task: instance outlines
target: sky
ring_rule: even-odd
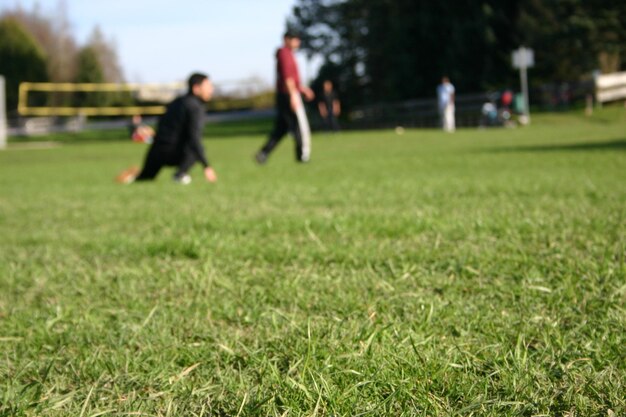
[[[18,4],[30,11],[37,4],[44,15],[52,15],[64,4],[74,35],[79,43],[84,44],[95,27],[99,26],[106,38],[114,41],[127,82],[162,83],[182,81],[193,71],[207,72],[216,83],[228,84],[258,76],[271,87],[275,76],[274,52],[281,44],[286,20],[297,0],[0,0],[0,10],[15,8]],[[317,69],[314,60],[308,63],[303,53],[298,53],[298,59],[301,75],[306,79],[312,78]]]

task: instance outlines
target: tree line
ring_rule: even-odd
[[[626,1],[618,0],[297,0],[289,23],[303,34],[303,48],[308,54],[322,56],[324,61],[314,85],[327,78],[335,81],[345,106],[374,102],[386,102],[433,96],[435,87],[444,73],[452,79],[459,92],[478,92],[518,86],[517,72],[511,67],[511,51],[522,45],[534,48],[536,65],[531,72],[531,83],[574,81],[590,76],[592,71],[612,72],[626,69]],[[89,82],[122,82],[123,74],[114,44],[96,26],[86,44],[80,46],[73,36],[65,9],[62,2],[53,15],[44,15],[38,8],[28,11],[18,7],[0,14],[0,72],[7,80],[7,106],[10,111],[17,107],[17,89],[20,81]],[[58,95],[45,98],[51,106],[68,100],[67,96]],[[81,100],[101,100],[96,95]]]
[[[19,83],[24,81],[37,82],[124,82],[123,72],[119,63],[115,43],[108,39],[98,27],[94,28],[86,44],[80,45],[73,36],[65,8],[61,2],[56,11],[50,15],[43,14],[38,7],[28,10],[18,7],[4,11],[0,16],[0,75],[4,76],[6,81],[7,109],[11,112],[17,108]],[[48,105],[63,105],[72,99],[72,104],[88,105],[99,97],[70,97],[66,94],[55,94],[38,100]]]
[[[531,72],[533,83],[573,81],[591,76],[592,71],[613,72],[623,69],[626,56],[626,2],[622,0],[437,0],[298,0],[288,23],[303,33],[303,50],[310,55],[322,56],[324,61],[315,83],[329,78],[336,82],[346,105],[391,101],[433,96],[435,87],[444,74],[450,76],[459,91],[477,92],[518,86],[518,75],[511,65],[511,52],[523,45],[534,49],[536,65]]]

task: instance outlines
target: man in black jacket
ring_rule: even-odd
[[[147,155],[141,172],[137,175],[137,169],[129,169],[118,176],[118,181],[125,183],[140,181],[153,180],[164,165],[178,167],[172,179],[183,184],[187,184],[192,181],[187,171],[198,161],[203,165],[205,179],[210,182],[216,182],[218,177],[206,158],[204,148],[201,141],[204,124],[205,104],[211,98],[213,91],[213,86],[207,75],[199,73],[193,73],[188,80],[188,93],[177,98],[168,105],[165,114],[160,118],[156,135]]]

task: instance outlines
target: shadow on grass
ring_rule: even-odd
[[[565,151],[626,151],[626,139],[618,139],[609,141],[585,143],[563,144],[535,145],[523,146],[492,148],[486,149],[483,151],[497,153],[520,152],[542,152]]]

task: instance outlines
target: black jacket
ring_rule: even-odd
[[[179,97],[172,101],[167,107],[165,114],[160,118],[156,135],[154,141],[154,146],[164,149],[173,150],[181,152],[186,148],[191,150],[205,167],[209,166],[201,140],[204,126],[205,105],[201,99],[192,94],[188,94]]]

